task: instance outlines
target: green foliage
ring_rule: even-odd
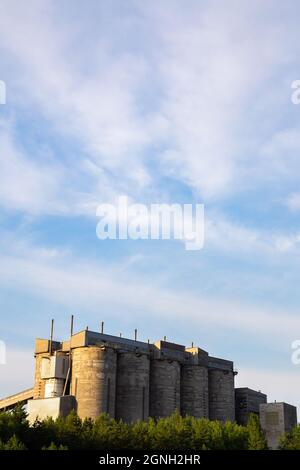
[[[250,414],[247,425],[248,437],[248,449],[251,450],[264,450],[268,449],[267,443],[264,432],[263,431],[261,427],[259,418],[258,416],[254,414]]]
[[[68,450],[67,446],[60,445],[58,446],[54,443],[53,442],[47,447],[48,446],[44,446],[43,445],[42,450]]]
[[[198,419],[188,416],[183,417],[177,412],[171,416],[157,420],[150,418],[146,421],[141,421],[131,424],[127,424],[121,421],[117,421],[104,414],[100,415],[95,421],[88,419],[82,420],[73,412],[66,418],[38,420],[30,427],[27,421],[26,414],[20,408],[14,411],[0,413],[0,449],[61,450],[106,450],[123,449],[162,450],[178,451],[178,449],[187,451],[241,449],[265,449],[267,445],[256,416],[251,417],[246,428],[230,422],[223,423],[206,419]],[[300,443],[300,427],[297,434]]]
[[[23,442],[25,441],[29,431],[29,425],[27,419],[27,415],[24,411],[22,407],[18,406],[13,410],[8,412],[4,412],[0,413],[0,440],[2,443],[7,441],[15,435]]]
[[[18,450],[26,450],[26,448],[24,444],[14,435],[5,443],[1,441],[0,442],[0,450],[11,450],[9,451]]]
[[[280,440],[279,447],[282,450],[300,450],[300,424],[299,424],[293,428],[292,431],[283,435]]]

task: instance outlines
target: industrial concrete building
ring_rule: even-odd
[[[249,416],[253,413],[259,416],[259,410],[260,404],[267,403],[267,396],[259,391],[256,391],[246,387],[242,388],[235,388],[235,412],[236,422],[241,425],[247,425],[248,420]]]
[[[50,339],[36,339],[35,350],[35,375],[33,388],[0,400],[0,410],[11,408],[19,402],[28,404],[27,408],[30,422],[34,422],[36,418],[66,416],[74,409],[82,419],[88,417],[95,419],[104,412],[117,419],[128,423],[146,419],[150,416],[156,419],[168,416],[177,410],[184,415],[223,421],[235,421],[245,426],[250,413],[260,414],[261,426],[265,431],[269,446],[275,449],[278,445],[279,437],[297,424],[296,407],[282,403],[266,403],[267,399],[265,394],[246,388],[234,388],[235,373],[232,361],[212,357],[205,351],[197,347],[187,347],[164,340],[154,343],[137,341],[137,331],[134,340],[121,337],[104,334],[102,322],[101,333],[86,329],[73,335],[73,316],[69,340],[59,342],[53,340],[53,322]]]
[[[175,410],[198,418],[202,417],[224,421],[235,421],[234,377],[233,362],[212,357],[205,351],[197,347],[187,347],[165,341],[159,341],[154,344],[124,338],[86,330],[76,334],[72,333],[69,340],[61,342],[44,339],[37,339],[35,349],[35,375],[32,399],[28,401],[29,420],[34,421],[36,417],[67,415],[71,409],[75,409],[81,418],[89,417],[95,418],[104,412],[115,418],[128,422],[146,419],[150,416],[154,418],[170,416]]]
[[[286,432],[290,432],[297,424],[297,411],[296,407],[286,403],[280,402],[276,402],[272,403],[266,403],[260,405],[260,417],[261,427],[265,432],[269,449],[277,449],[279,444],[280,437]]]

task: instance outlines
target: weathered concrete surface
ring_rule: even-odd
[[[282,402],[276,402],[272,403],[266,403],[260,405],[260,420],[262,428],[265,432],[269,448],[272,449],[277,449],[279,444],[280,437],[286,432],[290,431],[296,426],[297,422],[297,411],[296,407]]]
[[[76,409],[76,401],[74,396],[62,396],[64,397],[47,398],[43,399],[29,400],[27,412],[28,412],[28,419],[31,425],[34,423],[36,419],[42,420],[48,417],[52,417],[54,419],[58,418],[59,416],[66,417],[72,410]]]
[[[180,363],[174,360],[160,359],[155,359],[151,361],[150,370],[150,416],[157,419],[160,417],[165,417],[169,416],[177,410],[180,411],[180,378],[181,372]]]
[[[95,346],[89,347],[77,348],[72,350],[72,371],[71,394],[75,396],[77,401],[77,410],[78,414],[81,418],[90,417],[94,419],[102,413],[109,413],[111,417],[115,417],[116,370],[117,354],[112,348],[102,348]]]
[[[208,381],[208,369],[205,367],[197,365],[183,365],[181,369],[181,413],[184,415],[189,415],[198,418],[209,418],[209,404]]]
[[[155,418],[169,416],[176,410],[195,417],[210,417],[211,419],[234,420],[235,411],[234,400],[234,379],[233,362],[209,356],[208,352],[193,345],[189,347],[163,340],[153,343],[140,341],[96,332],[86,329],[74,334],[64,342],[52,341],[50,346],[50,339],[37,339],[35,351],[36,365],[33,398],[37,400],[64,394],[73,394],[77,401],[77,410],[80,417],[96,418],[103,412],[109,413],[112,417],[129,422],[146,419],[149,415]]]
[[[243,425],[247,425],[248,419],[250,414],[253,413],[259,416],[259,408],[260,404],[267,403],[267,395],[257,391],[245,387],[243,388],[235,388],[235,417],[238,424]]]
[[[117,368],[117,383],[116,394],[117,398],[116,403],[116,419],[121,419],[125,422],[131,423],[135,421],[148,419],[149,413],[149,380],[150,360],[148,354],[140,354],[128,352],[118,353]]]
[[[209,418],[212,420],[219,420],[223,422],[228,421],[235,421],[235,406],[234,383],[234,374],[232,370],[218,369],[208,369],[209,383]]]

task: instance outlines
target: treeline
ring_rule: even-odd
[[[229,422],[223,424],[219,422],[189,417],[183,417],[176,413],[170,417],[161,419],[156,422],[152,419],[132,424],[128,424],[115,420],[104,414],[94,421],[90,419],[81,420],[73,411],[67,418],[49,419],[41,421],[36,421],[33,426],[29,426],[26,414],[20,407],[10,412],[0,412],[0,450],[112,450],[116,449],[157,450],[225,450],[229,449],[238,450],[261,450],[267,448],[265,437],[261,429],[257,416],[252,414],[246,427]]]

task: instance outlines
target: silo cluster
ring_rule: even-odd
[[[195,347],[189,348],[165,341],[152,344],[85,330],[72,336],[70,340],[59,344],[50,352],[36,350],[35,399],[45,399],[65,395],[69,395],[75,398],[77,413],[82,418],[90,417],[94,419],[102,413],[107,413],[112,417],[125,422],[133,422],[146,419],[150,416],[156,419],[169,416],[177,410],[183,415],[189,415],[194,417],[233,421],[235,413],[233,362],[210,357],[207,352]]]

